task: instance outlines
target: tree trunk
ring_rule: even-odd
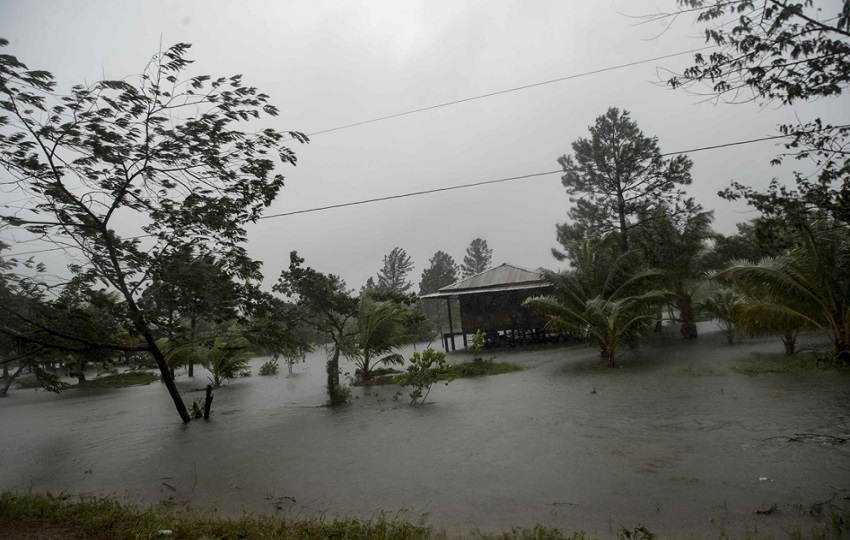
[[[616,348],[612,347],[607,349],[606,353],[607,359],[607,365],[610,367],[616,367]]]
[[[834,340],[835,353],[835,357],[836,361],[841,362],[845,364],[850,364],[850,341],[839,337],[835,342]]]
[[[327,385],[330,405],[335,406],[339,405],[339,389],[340,385],[339,378],[339,369],[340,347],[336,342],[334,345],[334,353],[327,363]]]
[[[13,382],[22,372],[24,368],[24,364],[21,364],[14,374],[6,378],[6,381],[2,389],[0,389],[0,397],[6,397],[8,390]],[[7,368],[7,364],[4,364],[4,368]],[[6,369],[6,370],[8,374],[8,370]]]
[[[3,379],[7,379],[9,376],[8,362],[4,362],[3,365],[3,372],[2,377]]]
[[[784,345],[785,355],[790,356],[794,354],[795,352],[796,336],[796,332],[790,330],[786,330],[783,334],[781,338]]]
[[[693,301],[691,295],[684,293],[677,294],[676,306],[679,310],[681,323],[680,332],[683,338],[690,339],[699,337],[695,321],[695,317],[693,305]]]
[[[625,253],[629,251],[628,231],[626,219],[625,201],[621,192],[618,196],[618,213],[621,237],[620,242],[621,252]]]
[[[734,343],[735,331],[735,326],[733,322],[727,321],[725,324],[726,327],[724,331],[727,341],[730,345]]]
[[[170,370],[168,366],[164,355],[157,345],[153,336],[149,329],[145,328],[143,335],[150,348],[149,352],[152,354],[159,368],[162,378],[174,403],[182,422],[187,423],[191,421],[191,416],[184,403],[177,388]]]
[[[208,384],[206,388],[206,392],[203,411],[203,418],[208,421],[210,414],[211,406],[213,399],[212,390],[212,386]]]
[[[663,329],[663,307],[660,303],[657,307],[656,324],[654,330],[655,333],[661,333]]]
[[[190,320],[191,324],[190,328],[191,328],[190,338],[194,347],[194,343],[196,324],[196,317],[193,315]],[[189,360],[188,371],[188,377],[194,377],[194,360],[192,355]]]

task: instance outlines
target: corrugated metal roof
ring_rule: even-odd
[[[467,278],[442,288],[436,293],[424,296],[421,298],[439,298],[443,297],[488,292],[497,292],[513,290],[528,289],[547,286],[548,282],[543,279],[540,273],[532,271],[505,263],[497,267]]]

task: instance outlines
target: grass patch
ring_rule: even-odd
[[[136,371],[104,376],[91,380],[86,381],[77,385],[78,388],[92,388],[96,389],[117,388],[149,384],[159,380],[160,376],[152,372],[146,371]]]
[[[355,373],[352,383],[353,386],[367,386],[393,384],[395,376],[402,372],[393,368],[383,367],[370,370],[371,377],[368,381],[364,381],[358,369]]]
[[[368,519],[319,517],[287,518],[279,516],[247,514],[238,518],[221,518],[197,511],[165,504],[146,507],[105,497],[17,493],[0,492],[0,530],[9,538],[71,539],[78,540],[171,538],[176,539],[327,539],[384,539],[433,540],[449,538],[444,531],[436,531],[421,518],[416,522],[380,513]],[[452,538],[474,538],[478,540],[587,540],[585,532],[567,533],[560,529],[539,524],[531,528],[517,528],[495,533],[483,533],[476,530],[466,535],[452,535]],[[788,530],[791,538],[815,538],[838,537],[850,532],[850,515],[844,510],[836,510],[812,530],[810,536],[804,536],[796,526]],[[621,526],[616,538],[631,539],[648,539],[657,537],[642,525],[629,530]],[[776,511],[776,505],[759,508],[766,514]],[[773,538],[770,534],[760,535],[755,531],[749,538]]]
[[[807,353],[788,356],[783,354],[763,355],[754,355],[747,359],[741,361],[731,368],[735,372],[749,376],[772,373],[786,373],[825,370],[850,371],[849,366],[824,359],[813,353]]]
[[[15,382],[15,387],[18,389],[31,389],[40,388],[43,386],[41,384],[35,376],[29,376],[20,378]]]
[[[501,374],[520,371],[524,368],[519,365],[507,362],[495,362],[491,360],[487,360],[478,363],[472,362],[450,365],[438,376],[438,380],[446,381],[461,378],[466,378]],[[367,385],[359,377],[355,377],[352,383],[353,386],[377,386],[396,383],[395,377],[402,372],[391,368],[372,369],[372,376]]]
[[[444,373],[438,379],[445,380],[469,377],[475,377],[508,373],[522,371],[522,366],[508,362],[495,362],[492,360],[486,360],[481,362],[466,362],[459,364],[449,365]]]
[[[5,493],[0,494],[0,528],[6,533],[32,534],[37,531],[47,535],[31,536],[39,538],[106,539],[140,539],[156,538],[189,539],[207,538],[224,539],[325,539],[420,539],[445,538],[445,533],[438,533],[422,519],[416,523],[400,518],[390,518],[382,513],[368,519],[319,517],[294,519],[265,515],[247,515],[234,519],[205,516],[188,509],[157,507],[144,507],[120,502],[110,498]],[[511,539],[536,540],[580,540],[585,538],[584,533],[565,534],[560,530],[539,525],[531,529],[514,529],[508,533],[488,534],[476,533],[474,537],[484,540]]]

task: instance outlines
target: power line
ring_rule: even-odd
[[[483,181],[405,193],[330,205],[268,215],[259,217],[258,220],[270,219],[354,206],[423,195],[451,191],[496,184],[563,173],[562,169],[547,171]],[[700,152],[705,151],[791,137],[797,135],[795,134],[769,136],[695,148],[686,150],[664,153],[660,155],[663,157]],[[74,248],[74,246],[51,248],[7,255],[7,257],[15,257]],[[148,237],[153,235],[143,235],[130,238],[135,239]],[[849,127],[849,125],[834,126],[839,129]]]
[[[402,112],[331,128],[306,134],[310,137],[351,128],[427,111],[491,97],[546,85],[566,81],[630,67],[689,54],[718,47],[715,45],[703,47],[656,57],[598,69],[549,80],[492,92]]]
[[[559,170],[540,172],[523,175],[438,188],[356,201],[275,214],[259,217],[260,220],[315,212],[339,208],[410,197],[422,195],[470,188],[550,175],[565,172],[560,168]],[[660,155],[663,157],[685,154],[761,142],[794,136],[794,134],[769,136],[708,146],[686,150],[664,153]],[[849,126],[837,126],[840,128]]]
[[[353,123],[306,134],[310,137],[368,124],[374,123],[436,109],[451,106],[495,96],[566,81],[617,70],[693,53],[717,47],[713,45],[699,48],[616,65],[530,84],[510,88],[442,103]],[[2,203],[5,205],[32,200],[30,197]],[[86,186],[78,186],[69,190],[73,191]]]
[[[524,175],[477,182],[459,185],[438,188],[376,198],[350,202],[282,213],[263,216],[257,219],[269,219],[307,213],[339,208],[366,204],[376,202],[405,198],[434,193],[450,191],[500,183],[518,180],[549,175],[564,172],[561,170],[533,173]]]

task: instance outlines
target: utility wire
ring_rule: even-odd
[[[522,175],[431,189],[355,201],[262,216],[258,220],[270,219],[361,205],[390,200],[406,198],[435,193],[445,192],[508,182],[563,173],[562,169],[549,171],[539,172]],[[660,154],[663,157],[705,151],[791,137],[797,135],[792,133],[785,135],[776,135],[726,143]],[[74,246],[56,248],[50,248],[6,255],[8,257],[14,257],[70,249]],[[153,236],[149,234],[132,237],[129,239],[138,239]],[[849,125],[834,126],[839,129],[850,127]]]
[[[524,175],[477,182],[413,192],[376,198],[337,204],[320,207],[262,216],[257,219],[269,219],[332,209],[359,205],[389,200],[405,198],[434,193],[450,191],[500,183],[518,180],[549,175],[564,172],[561,170],[533,173]]]
[[[634,66],[694,53],[717,47],[712,45],[700,48],[688,50],[603,68],[521,86],[506,89],[416,109],[353,123],[306,134],[310,137],[360,126],[436,109],[460,104],[486,98],[565,81],[581,78]],[[30,200],[31,197],[1,203],[3,206]],[[78,186],[70,190],[81,189],[86,186]]]
[[[689,54],[718,47],[715,45],[703,47],[617,65],[544,81],[469,97],[393,114],[318,131],[306,134],[310,137],[351,128],[436,109],[455,105],[537,87],[617,70],[625,68]]]

